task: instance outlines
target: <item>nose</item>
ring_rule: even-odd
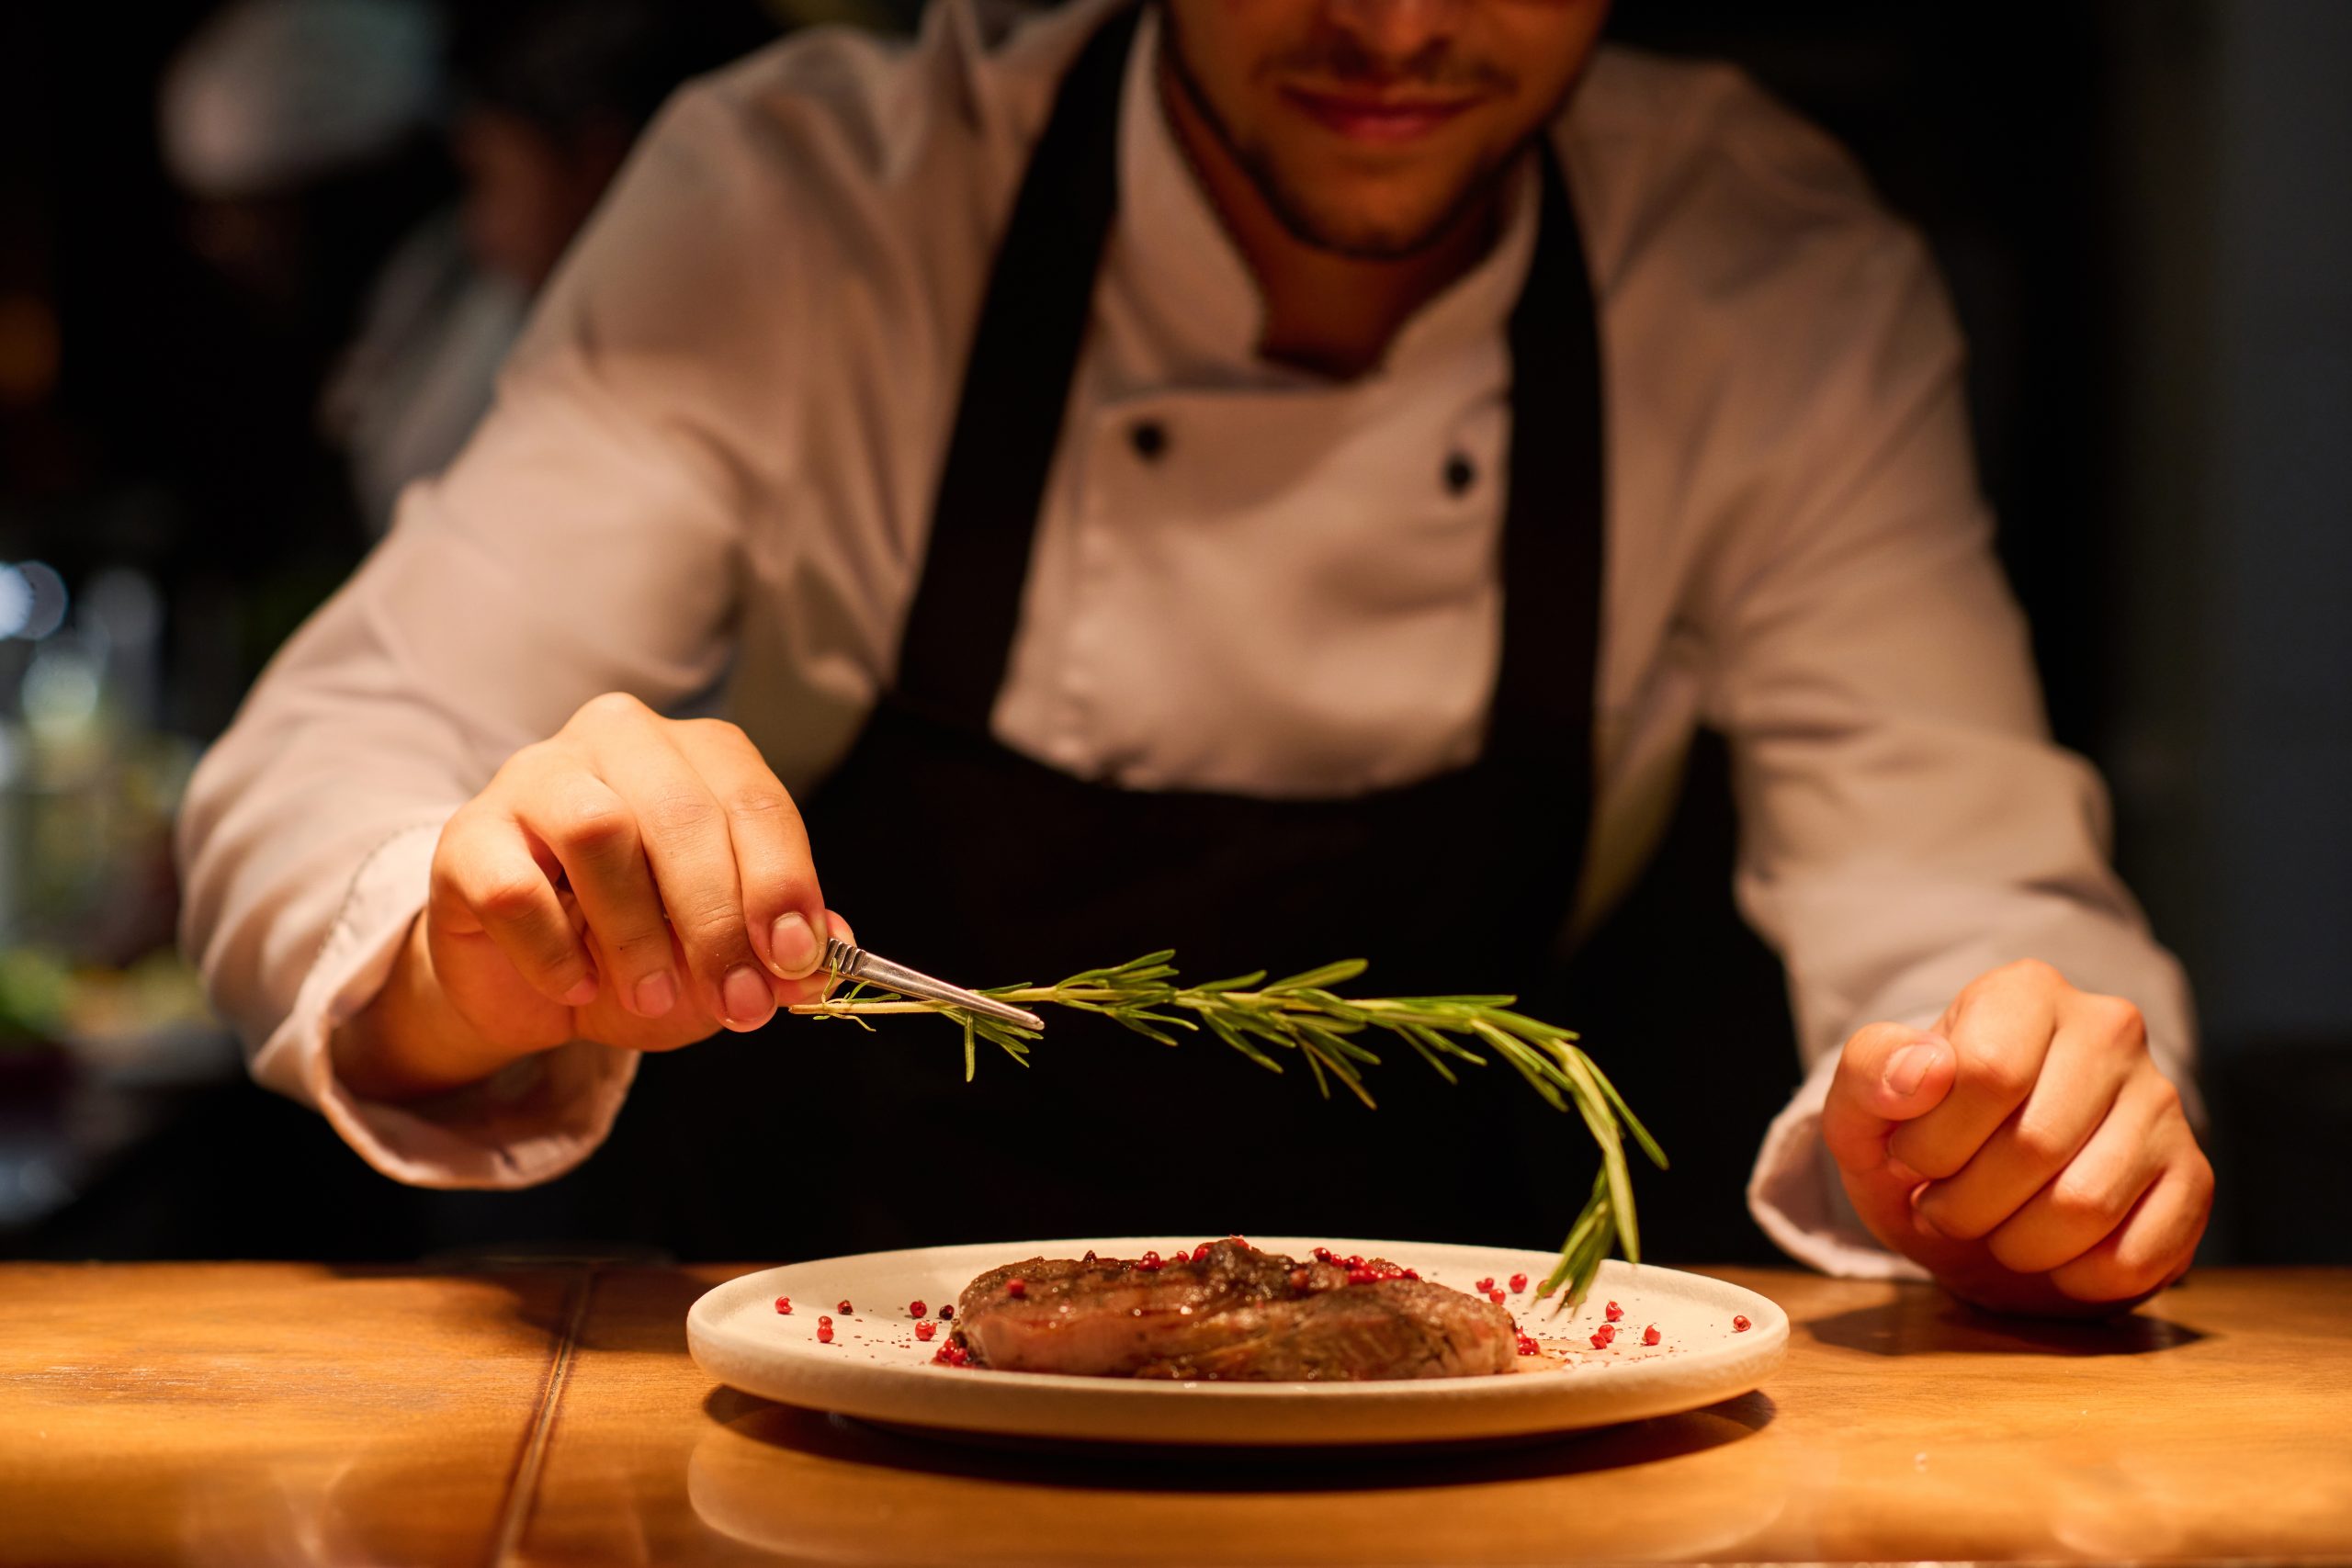
[[[1330,0],[1326,10],[1332,24],[1354,37],[1367,51],[1380,57],[1397,59],[1412,56],[1433,40],[1442,39],[1456,30],[1467,0]]]

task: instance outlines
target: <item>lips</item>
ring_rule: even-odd
[[[1344,137],[1367,143],[1392,144],[1406,142],[1428,135],[1474,107],[1476,98],[1418,99],[1319,90],[1293,85],[1283,88],[1284,98],[1318,123]]]

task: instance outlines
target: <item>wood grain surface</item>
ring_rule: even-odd
[[[0,1561],[49,1563],[482,1562],[500,1530],[515,1474],[564,1337],[566,1296],[586,1281],[559,1271],[427,1276],[391,1270],[252,1264],[0,1267]]]
[[[1608,1559],[2179,1561],[2352,1558],[2352,1270],[2204,1272],[2118,1325],[2022,1324],[1969,1313],[1929,1287],[1829,1280],[1787,1271],[1722,1271],[1784,1303],[1797,1324],[1787,1364],[1762,1391],[1693,1414],[1507,1450],[1345,1456],[1010,1451],[893,1434],[717,1389],[685,1358],[684,1314],[700,1291],[742,1269],[560,1267],[447,1274],[275,1265],[0,1267],[0,1559],[14,1562],[1148,1562],[1417,1563]]]

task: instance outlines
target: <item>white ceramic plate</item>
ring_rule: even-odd
[[[1614,1424],[1702,1407],[1754,1389],[1781,1364],[1789,1333],[1786,1314],[1768,1298],[1728,1283],[1677,1270],[1609,1261],[1585,1305],[1556,1317],[1531,1291],[1554,1262],[1550,1254],[1439,1244],[1252,1237],[1263,1248],[1304,1257],[1315,1245],[1392,1259],[1435,1281],[1466,1290],[1487,1276],[1506,1289],[1511,1275],[1527,1274],[1531,1289],[1506,1295],[1505,1306],[1547,1354],[1521,1359],[1518,1374],[1353,1383],[1172,1382],[958,1369],[933,1364],[939,1343],[918,1341],[909,1306],[920,1299],[933,1316],[980,1271],[1026,1258],[1128,1257],[1173,1247],[1172,1237],[1155,1236],[973,1245],[870,1254],[785,1266],[746,1275],[706,1292],[688,1313],[688,1345],[696,1364],[715,1380],[754,1395],[869,1420],[1001,1438],[1194,1445],[1331,1446],[1510,1438]],[[1598,1351],[1588,1342],[1611,1300],[1623,1309],[1614,1342]],[[819,1314],[832,1316],[834,1342],[817,1341]],[[1648,1325],[1661,1332],[1657,1347],[1641,1344]],[[791,1298],[790,1316],[774,1310],[778,1295]]]

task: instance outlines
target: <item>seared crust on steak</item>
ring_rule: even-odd
[[[983,1272],[959,1296],[955,1337],[979,1365],[1001,1370],[1202,1381],[1370,1381],[1501,1373],[1514,1369],[1516,1328],[1502,1307],[1449,1288],[1405,1277],[1378,1258],[1367,1262],[1367,1281],[1351,1285],[1349,1269],[1316,1260],[1302,1261],[1231,1240],[1215,1243],[1198,1261],[1180,1258],[1156,1269],[1125,1259],[1030,1259]]]

